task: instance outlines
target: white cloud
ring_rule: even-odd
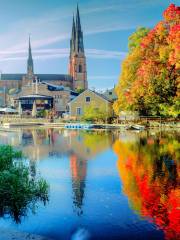
[[[37,59],[42,60],[60,58],[67,58],[69,55],[69,50],[68,48],[64,48],[60,49],[56,48],[54,49],[35,49],[33,52],[33,59]],[[96,49],[86,49],[86,54],[87,58],[102,59],[115,59],[119,60],[124,59],[127,53],[125,52],[112,51]],[[27,50],[23,49],[19,49],[21,50],[17,50],[9,51],[11,50],[0,51],[0,60],[1,62],[6,61],[19,61],[27,59]]]
[[[27,44],[28,34],[31,33],[32,35],[32,40],[33,48],[37,48],[42,47],[66,40],[70,40],[72,17],[72,13],[73,11],[72,6],[68,7],[54,9],[48,12],[44,13],[40,13],[40,15],[35,17],[27,16],[27,18],[10,23],[7,31],[0,34],[0,49],[10,50],[14,50],[18,49],[27,48]],[[143,6],[146,2],[139,0],[140,1],[135,0],[136,4],[126,2],[126,4],[117,2],[113,4],[94,3],[94,2],[88,5],[82,3],[82,7],[80,7],[80,11],[82,16],[82,22],[84,33],[84,35],[89,35],[96,34],[104,32],[108,32],[134,28],[139,25],[137,20],[133,21],[133,18],[124,18],[122,14],[128,14],[128,12],[133,10],[134,5],[139,6]],[[109,15],[112,11],[116,11],[116,15]],[[103,12],[110,11],[107,15]],[[150,19],[151,23],[154,20]]]

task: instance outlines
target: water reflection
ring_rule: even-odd
[[[167,239],[177,239],[180,231],[179,222],[179,183],[180,153],[179,149],[178,136],[173,133],[146,132],[136,133],[129,131],[115,131],[111,132],[101,131],[86,131],[55,129],[17,129],[16,131],[0,132],[0,144],[10,144],[23,151],[30,161],[30,172],[32,178],[37,176],[39,169],[50,184],[50,201],[45,211],[39,211],[35,218],[29,217],[29,220],[21,225],[23,231],[33,231],[43,235],[46,230],[46,236],[56,239],[70,239],[70,234],[78,232],[83,229],[87,230],[94,239],[130,239],[132,238],[140,240],[146,239],[163,239],[163,231]],[[117,167],[116,166],[117,157],[114,153],[113,148],[118,156]],[[157,231],[153,226],[157,226],[160,230]],[[121,186],[123,186],[123,191],[120,193]]]
[[[30,162],[30,168],[31,176],[36,176],[36,163],[41,160],[51,157],[59,158],[66,157],[69,159],[69,168],[71,172],[72,187],[72,191],[73,207],[75,213],[80,217],[83,213],[83,201],[85,193],[86,183],[86,177],[87,173],[88,161],[92,159],[113,145],[115,137],[115,133],[110,135],[108,132],[100,131],[80,131],[74,130],[70,131],[59,129],[42,129],[44,128],[37,129],[31,128],[33,129],[18,129],[15,131],[4,133],[6,132],[0,132],[0,137],[2,133],[4,138],[0,138],[1,141],[0,144],[11,144],[16,147],[22,150],[25,156],[27,156]]]
[[[84,194],[85,189],[86,185],[86,181],[87,165],[87,161],[82,159],[78,159],[76,155],[72,155],[70,159],[70,163],[72,175],[72,180],[73,198],[73,202],[75,207],[75,211],[78,215],[82,215],[83,214],[83,210],[82,210]]]
[[[61,156],[65,155],[70,157],[73,153],[75,155],[80,159],[86,159],[84,160],[92,159],[93,157],[109,148],[113,144],[114,140],[114,134],[110,134],[106,132],[102,131],[93,132],[79,131],[71,131],[59,129],[17,129],[16,131],[8,132],[0,132],[0,144],[9,144],[13,146],[20,147],[28,158],[35,161],[43,159],[48,156]]]
[[[114,149],[118,157],[117,166],[121,180],[123,184],[123,191],[127,196],[131,207],[135,211],[142,217],[154,222],[156,226],[164,231],[165,239],[178,239],[180,236],[180,210],[179,212],[180,202],[179,173],[180,163],[180,146],[177,138],[173,135],[158,134],[152,135],[148,134],[144,136],[126,139],[120,138],[114,145]]]

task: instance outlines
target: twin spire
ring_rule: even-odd
[[[72,34],[70,42],[70,54],[77,53],[82,52],[80,53],[84,53],[83,37],[83,33],[81,29],[81,24],[80,19],[79,8],[77,4],[76,20],[76,22],[73,15],[72,33]]]
[[[71,39],[70,42],[70,55],[72,55],[74,53],[84,53],[83,35],[83,33],[81,29],[81,23],[80,19],[79,8],[77,4],[76,21],[73,15],[72,33]],[[29,75],[33,75],[34,74],[34,70],[32,54],[31,47],[31,40],[29,35],[29,46],[28,53],[27,68],[27,72]]]

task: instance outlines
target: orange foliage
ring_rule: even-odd
[[[119,174],[123,184],[123,191],[128,197],[130,204],[135,211],[143,217],[148,219],[151,218],[158,227],[164,231],[166,239],[173,240],[180,238],[180,213],[179,209],[180,205],[180,190],[178,187],[178,180],[180,176],[178,176],[179,169],[175,146],[173,150],[172,143],[162,139],[161,141],[150,137],[144,146],[138,147],[136,142],[125,143],[119,140],[114,145],[114,150],[118,156],[117,169],[118,167]],[[170,166],[167,163],[172,157],[174,165]]]
[[[167,104],[171,107],[177,99],[178,93],[178,71],[180,68],[180,8],[172,4],[163,12],[164,19],[158,23],[152,30],[142,37],[140,44],[133,48],[130,51],[122,66],[122,73],[117,88],[118,99],[114,106],[115,111],[130,109],[137,110],[140,114],[159,115],[162,104]],[[131,36],[131,45],[133,45],[132,40]],[[138,32],[135,33],[139,36]]]

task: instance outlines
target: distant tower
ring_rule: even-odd
[[[34,80],[34,70],[33,61],[31,49],[31,40],[29,35],[29,43],[28,52],[27,67],[27,72],[25,76],[23,77],[22,82],[22,87],[24,86],[31,85]]]
[[[31,47],[30,35],[29,37],[29,46],[28,53],[27,68],[27,74],[31,79],[33,77],[34,73],[33,61]]]
[[[83,38],[83,33],[81,29],[81,25],[80,18],[79,9],[77,5],[76,22],[75,24],[74,16],[73,15],[72,34],[70,42],[70,54],[69,69],[69,73],[73,78],[73,88],[74,90],[83,89],[87,89],[88,87],[87,79],[86,60],[84,49]]]
[[[22,82],[22,86],[31,85],[32,83],[33,80],[34,82],[34,72],[33,61],[31,47],[30,35],[29,37],[29,41],[28,52],[27,67],[27,73],[25,77],[24,75]]]

